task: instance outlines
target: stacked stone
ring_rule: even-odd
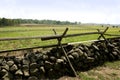
[[[39,52],[39,51],[34,53],[34,52],[25,53],[24,58],[18,58],[14,56],[5,57],[1,57],[0,60],[0,80],[32,80],[49,79],[56,79],[62,76],[67,75],[72,76],[73,74],[73,73],[63,52],[62,49],[57,47],[58,48],[52,48],[51,50],[47,51]],[[109,61],[120,60],[120,38],[115,38],[117,39],[108,39],[108,42],[104,41],[100,41],[94,42],[90,45],[79,44],[78,46],[68,45],[64,47],[64,48],[67,53],[67,55],[76,71],[87,70],[99,65],[102,65],[105,61]]]

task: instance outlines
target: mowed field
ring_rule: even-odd
[[[105,27],[101,27],[100,25],[38,25],[36,26],[20,26],[12,27],[14,26],[2,27],[0,29],[0,38],[9,38],[14,37],[12,38],[19,37],[27,37],[38,36],[42,36],[55,35],[53,29],[55,29],[57,33],[58,34],[62,34],[66,28],[70,28],[69,29],[67,33],[68,34],[84,33],[87,32],[97,32],[97,29],[101,29],[99,30],[104,31],[106,29],[106,25]],[[28,40],[18,40],[4,41],[0,41],[0,48],[1,52],[3,50],[9,50],[14,49],[25,48],[39,46],[53,44],[57,44],[57,40],[43,41],[40,40],[42,39],[30,39]],[[93,40],[97,39],[99,35],[95,35],[97,34],[94,35],[90,35],[74,37],[66,38],[62,40],[62,43],[78,42],[81,41]],[[120,28],[114,28],[110,27],[108,31],[105,33],[116,34],[120,34]],[[108,37],[107,35],[106,37]]]

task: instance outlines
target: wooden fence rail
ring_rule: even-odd
[[[57,44],[52,44],[52,45],[40,46],[27,48],[18,49],[10,50],[6,50],[0,51],[0,53],[4,53],[16,51],[28,50],[41,48],[46,48],[55,47],[59,45]],[[63,45],[67,45],[67,43],[63,43],[62,45],[65,46]]]
[[[51,40],[51,39],[57,39],[60,38],[62,35],[58,35],[57,34],[52,36],[35,36],[35,37],[16,37],[16,38],[0,38],[0,41],[10,41],[10,40],[27,40],[27,39],[41,39],[41,40]],[[120,35],[106,34],[105,33],[108,29],[107,27],[103,32],[102,31],[98,31],[98,32],[88,32],[89,33],[67,34],[63,36],[62,38],[67,38],[67,37],[83,36],[83,35],[99,34],[100,35],[99,37],[101,36],[101,33],[102,35],[107,35],[107,36],[117,36],[117,37],[120,37]],[[31,48],[14,49],[14,50],[4,50],[4,51],[0,51],[0,53],[12,52],[12,51],[28,50],[28,49],[37,49],[37,48],[48,48],[48,47],[55,47],[58,46],[58,44],[46,45],[44,46],[31,47]],[[65,43],[61,45],[67,45],[67,44],[71,44],[71,43]],[[96,40],[92,40],[92,41],[96,41]],[[77,42],[77,43],[81,43],[81,42]],[[86,41],[85,41],[86,42]],[[73,44],[73,43],[72,43]]]
[[[35,36],[33,37],[21,37],[9,38],[0,38],[0,41],[4,41],[15,40],[21,40],[34,39],[41,39],[41,36]]]
[[[49,41],[49,37],[51,39],[55,39],[61,36],[62,35],[54,35],[50,36],[41,36],[27,37],[22,37],[8,38],[0,38],[0,41],[4,41],[15,40],[21,40],[34,39],[39,39],[44,40],[48,39]],[[101,34],[103,32],[88,32],[90,33],[86,33],[72,34],[68,34],[64,36],[64,38],[71,37],[79,36],[86,35],[97,34]]]
[[[116,36],[120,37],[120,35],[114,34],[105,34],[103,35],[112,36]]]
[[[35,37],[28,37],[14,38],[0,38],[0,41],[17,40],[21,40],[30,39],[35,39],[48,40],[57,39],[58,43],[58,44],[49,45],[45,46],[41,46],[29,48],[19,49],[12,50],[0,51],[0,53],[10,52],[15,51],[25,50],[30,49],[43,48],[52,47],[56,47],[57,46],[61,48],[67,60],[70,67],[73,72],[74,76],[78,77],[76,76],[78,76],[77,73],[74,68],[69,58],[68,57],[67,53],[64,48],[63,45],[67,45],[69,43],[62,44],[62,42],[61,42],[63,38],[72,37],[85,35],[98,34],[99,34],[98,40],[100,40],[101,36],[106,42],[110,42],[104,37],[106,36],[104,36],[107,30],[108,30],[108,26],[102,33],[99,29],[98,32],[91,32],[85,33],[71,34],[66,34],[68,30],[68,28],[66,28],[66,29],[63,33],[62,35],[57,35],[56,31],[54,30],[53,30],[55,34],[56,35],[51,36],[47,36],[39,37],[41,36]],[[107,33],[106,35],[108,35]]]
[[[84,33],[72,34],[68,34],[63,36],[63,38],[72,37],[85,35],[97,34],[101,34],[103,32],[90,32],[88,33]],[[41,37],[41,40],[49,40],[58,38],[62,35],[54,35],[52,36],[47,36]]]

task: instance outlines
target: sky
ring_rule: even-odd
[[[0,17],[10,18],[14,19],[13,18],[33,19],[40,19],[38,20],[46,19],[55,20],[68,21],[75,22],[75,21],[83,23],[93,23],[116,24],[120,24],[120,0],[0,0]]]

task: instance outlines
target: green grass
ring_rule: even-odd
[[[94,25],[41,25],[39,26],[32,26],[28,27],[24,26],[12,27],[13,26],[5,27],[1,27],[0,30],[0,38],[16,37],[24,37],[39,36],[43,36],[54,35],[53,29],[55,29],[57,33],[58,34],[62,34],[66,28],[67,26],[69,29],[67,33],[68,34],[84,33],[85,32],[96,32],[98,28],[99,29],[102,31],[107,27],[103,27]],[[56,40],[46,41],[42,41],[39,39],[31,39],[29,40],[22,40],[16,41],[18,40],[8,41],[0,41],[0,50],[14,49],[21,48],[31,47],[45,45],[58,43],[57,42]],[[62,40],[62,43],[71,42],[77,42],[81,41],[90,40],[97,39],[99,35],[88,35],[84,36],[80,36],[76,37],[66,38]],[[111,28],[106,32],[109,33],[116,34],[120,34],[119,29],[120,31],[120,28]]]
[[[15,37],[24,37],[37,36],[41,36],[54,35],[54,33],[52,29],[55,29],[57,33],[58,34],[62,34],[66,28],[67,26],[69,29],[67,33],[68,34],[72,34],[88,32],[98,31],[95,29],[100,29],[102,31],[107,27],[103,27],[94,25],[40,25],[40,26],[25,27],[25,26],[19,27],[21,26],[15,27],[10,26],[8,27],[1,27],[0,30],[0,38]],[[113,72],[110,74],[109,75],[107,74],[110,78],[106,78],[104,75],[94,72],[94,70],[96,70],[100,71],[102,67],[106,67],[112,69],[119,70],[120,68],[120,61],[115,61],[117,62],[107,62],[102,66],[96,68],[91,71],[91,70],[84,72],[78,72],[79,76],[80,76],[81,80],[120,80],[120,76],[119,78],[118,75],[114,72]],[[0,51],[3,50],[17,49],[20,48],[32,47],[51,44],[55,44],[58,42],[55,40],[46,41],[42,41],[39,39],[32,39],[30,40],[21,40],[5,41],[0,41]],[[62,43],[71,42],[75,42],[91,40],[97,39],[99,35],[85,35],[87,36],[82,36],[66,38],[62,40]],[[112,27],[105,33],[116,34],[120,34],[119,29],[120,31],[120,28],[112,28]],[[107,35],[106,37],[108,37]],[[97,79],[96,77],[97,75]]]
[[[79,75],[81,79],[82,80],[97,80],[94,78],[92,78],[82,73],[79,73]]]
[[[120,61],[116,61],[114,62],[106,62],[104,65],[100,66],[97,67],[91,70],[90,70],[83,72],[78,72],[79,76],[81,79],[82,80],[120,80],[120,75],[119,77],[120,73]]]
[[[104,66],[110,66],[108,67],[116,69],[120,68],[120,61],[117,61],[113,62],[106,62]],[[114,64],[114,65],[113,66],[113,64]]]

